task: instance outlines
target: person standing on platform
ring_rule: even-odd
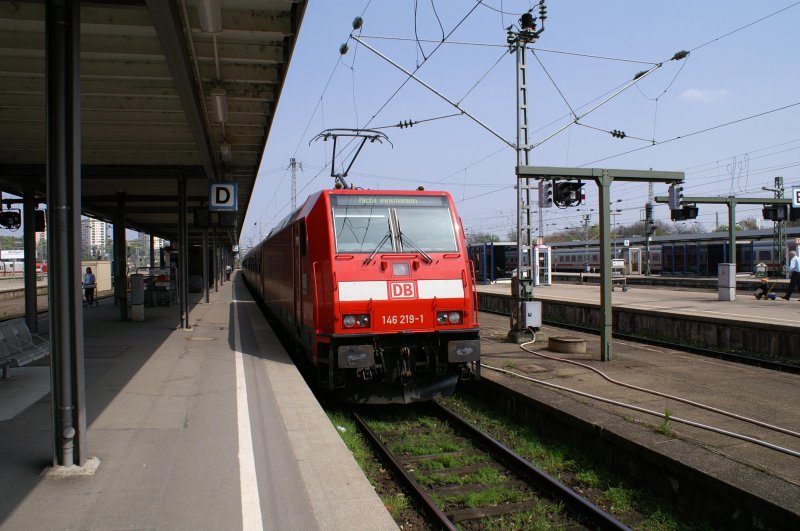
[[[83,280],[84,294],[87,305],[91,305],[95,303],[95,298],[96,278],[92,271],[91,267],[87,267]]]
[[[800,259],[797,255],[797,251],[791,251],[789,255],[791,259],[789,267],[787,271],[790,275],[789,284],[787,292],[782,298],[786,300],[789,300],[795,288],[800,289]]]

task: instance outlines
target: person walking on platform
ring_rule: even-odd
[[[789,267],[787,271],[790,275],[790,280],[786,295],[781,298],[789,300],[795,288],[800,289],[800,259],[797,255],[797,251],[791,251],[789,255],[791,259]]]
[[[96,278],[92,271],[91,267],[87,267],[86,270],[83,281],[84,292],[85,300],[87,305],[93,305],[95,302],[95,298]]]

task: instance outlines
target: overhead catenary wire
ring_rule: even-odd
[[[707,42],[707,43],[698,47],[691,49],[693,50],[701,48],[701,47],[716,41],[717,40],[724,37],[726,35],[724,35],[717,38]],[[453,44],[457,41],[448,41],[442,44],[447,45]],[[536,48],[537,53],[544,53],[544,49]],[[454,173],[458,174],[461,173],[464,169],[460,169]],[[449,117],[454,117],[459,115],[457,114],[455,115],[446,115]],[[416,123],[422,123],[425,121],[421,120]],[[471,187],[475,185],[470,183],[470,184],[467,185]],[[466,197],[463,199],[468,200],[469,198],[470,197]],[[420,42],[427,42],[424,40],[420,40]],[[443,118],[436,117],[436,119],[441,119]],[[438,42],[434,40],[429,42]],[[498,46],[506,46],[504,45],[495,45]],[[751,176],[753,173],[753,171],[751,171]],[[684,64],[680,67],[683,68]],[[367,37],[363,35],[362,35],[362,37]],[[587,125],[585,124],[579,124],[582,125]],[[767,17],[762,17],[765,18],[769,18]],[[555,52],[558,53],[562,53],[560,52]],[[674,81],[675,77],[673,77]],[[588,126],[586,127],[590,127],[592,126]],[[640,140],[644,140],[646,139],[642,139]],[[761,20],[763,19],[758,19]],[[579,55],[581,54],[576,54]],[[389,127],[391,126],[386,126]]]
[[[529,44],[528,49],[539,52],[557,54],[602,60],[614,61],[654,66],[658,61],[649,61],[614,57],[552,49],[530,46]],[[459,41],[445,41],[442,45],[466,46],[508,49],[508,44]],[[406,41],[416,41],[417,39],[408,37],[388,36],[362,34],[360,38],[367,39],[397,41],[401,42]],[[419,42],[426,43],[436,43],[440,41],[425,39],[419,39]]]
[[[481,4],[481,0],[478,0],[475,4],[442,40],[418,66],[414,71],[415,74],[427,61],[447,40],[467,19],[477,7]],[[410,74],[402,83],[389,97],[373,115],[364,127],[368,127],[372,122],[393,99],[412,77]],[[350,38],[353,38],[352,33]]]
[[[615,158],[639,151],[686,138],[739,123],[798,106],[800,102],[796,102],[791,104],[786,105],[734,120],[692,132],[679,135],[669,139],[660,141],[654,141],[651,145],[643,146],[613,155],[605,157],[581,164],[577,167],[583,167]]]

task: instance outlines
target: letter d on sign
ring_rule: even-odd
[[[231,211],[235,212],[237,209],[237,182],[216,182],[210,184],[209,193],[209,211]]]
[[[219,187],[215,189],[216,195],[215,199],[217,204],[222,205],[227,204],[230,200],[231,195],[229,189]]]

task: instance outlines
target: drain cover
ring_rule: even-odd
[[[192,337],[186,338],[191,341],[212,341],[216,339],[212,337],[200,336],[194,336]]]

